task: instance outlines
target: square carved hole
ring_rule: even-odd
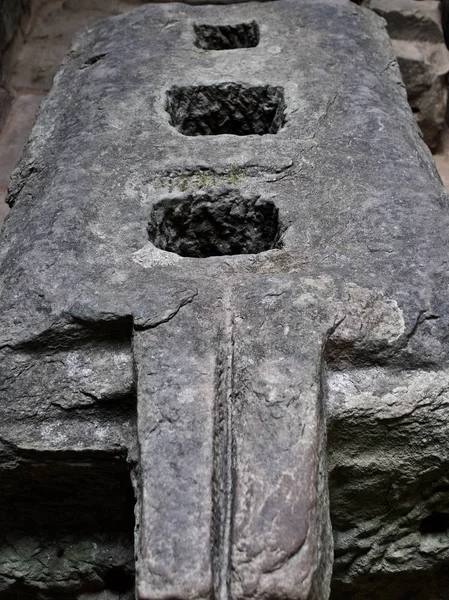
[[[243,136],[250,135],[276,134],[285,125],[285,104],[283,88],[269,85],[261,86],[252,86],[234,83],[221,83],[223,84],[181,87],[175,86],[166,92],[166,109],[170,117],[170,124],[183,134],[188,136],[219,135],[227,134]]]
[[[242,23],[234,25],[220,25],[194,24],[195,41],[195,45],[199,48],[206,50],[223,50],[255,47],[259,44],[260,38],[260,32],[257,22],[253,21],[249,23]]]
[[[202,258],[214,256],[258,253],[282,246],[281,239],[282,227],[279,220],[278,210],[273,202],[261,199],[257,196],[243,197],[238,190],[215,191],[188,195],[178,198],[167,198],[154,205],[148,226],[149,239],[157,248],[176,253],[181,256]]]

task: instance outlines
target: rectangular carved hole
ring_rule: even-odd
[[[200,258],[215,256],[243,254],[256,254],[282,246],[281,236],[283,229],[279,219],[278,209],[272,201],[255,197],[243,197],[237,189],[224,191],[185,195],[178,198],[165,199],[153,206],[148,227],[149,238],[156,247],[185,256]]]
[[[176,86],[167,91],[166,100],[166,109],[170,118],[170,124],[183,134],[188,136],[219,135],[227,134],[243,136],[254,135],[276,134],[285,124],[285,111],[286,107],[283,88],[269,85],[259,86],[252,86],[234,83],[222,83],[222,84],[180,87]]]
[[[2,473],[2,492],[0,496],[0,562],[2,566],[0,577],[0,599],[53,600],[72,600],[116,597],[125,600],[134,600],[134,497],[128,465],[123,457],[76,456],[72,452],[67,458],[63,452],[56,456],[36,461],[28,460]]]
[[[195,41],[195,45],[199,48],[206,50],[223,50],[255,47],[259,44],[260,38],[259,26],[254,21],[247,23],[242,23],[234,25],[220,25],[194,24]]]

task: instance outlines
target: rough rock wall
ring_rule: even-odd
[[[30,0],[3,0],[0,3],[0,127],[1,127],[8,111],[11,98],[6,81],[8,65],[8,50],[13,41],[22,18],[24,14],[28,12],[30,8]]]
[[[432,151],[436,151],[439,145],[441,132],[444,125],[446,116],[449,61],[449,53],[444,40],[440,2],[433,0],[363,0],[362,4],[370,8],[385,19],[406,87],[410,104],[422,131],[424,139]]]
[[[0,598],[11,600],[114,600],[134,597],[134,555],[138,599],[327,600],[333,552],[329,526],[331,517],[336,541],[332,598],[442,600],[447,591],[449,498],[447,444],[449,413],[448,289],[449,202],[411,112],[383,22],[373,12],[339,0],[282,0],[224,7],[151,6],[93,25],[75,41],[46,101],[12,181],[9,197],[13,209],[5,224],[0,245],[0,393],[1,545]]]

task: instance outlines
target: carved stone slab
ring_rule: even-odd
[[[408,385],[410,373],[447,372],[447,258],[449,227],[447,198],[412,115],[383,23],[374,13],[343,0],[284,0],[223,6],[153,5],[98,23],[76,39],[47,98],[11,184],[9,200],[14,206],[1,237],[0,392],[0,466],[2,470],[0,572],[0,593],[10,598],[34,592],[49,598],[132,598],[135,557],[138,600],[252,599],[325,600],[329,595],[333,555],[327,479],[326,432],[330,425],[331,511],[336,540],[335,597],[347,598],[360,588],[393,600],[402,600],[405,573],[441,572],[449,557],[448,547],[428,545],[426,518],[445,513],[446,495],[419,500],[421,470],[415,474],[418,511],[407,522],[422,536],[408,555],[395,514],[380,501],[386,487],[400,484],[386,457],[357,461],[366,439],[375,400],[363,394],[376,390],[387,413],[390,397],[384,390]],[[365,491],[374,468],[382,467],[378,512],[371,514]],[[421,421],[401,439],[416,457]],[[427,476],[434,488],[443,489],[444,467]],[[399,542],[392,561],[384,563],[392,537]],[[359,503],[367,506],[356,523],[351,517]],[[419,456],[422,464],[434,449],[426,445]],[[364,485],[348,488],[359,476]]]

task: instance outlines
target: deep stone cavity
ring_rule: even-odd
[[[260,32],[257,22],[253,21],[249,23],[242,23],[234,25],[220,25],[194,24],[195,41],[195,45],[199,48],[206,50],[223,50],[255,47],[259,44],[260,38]]]
[[[420,525],[420,530],[421,534],[426,535],[445,533],[449,532],[449,513],[443,513],[435,511],[427,517],[423,519]]]
[[[182,87],[174,86],[166,93],[166,110],[170,116],[170,124],[184,135],[190,136],[230,134],[243,136],[248,135],[255,135],[276,134],[285,124],[285,111],[286,107],[283,88],[269,85],[261,86],[254,86],[232,83],[224,83],[210,86],[192,86]]]
[[[165,199],[157,203],[153,208],[148,227],[149,239],[154,245],[163,250],[174,252],[182,256],[203,258],[212,256],[259,253],[268,250],[281,247],[281,236],[282,228],[279,221],[278,210],[272,201],[261,200],[258,196],[243,198],[238,190],[229,190],[221,193],[206,193]]]
[[[86,68],[92,66],[103,59],[107,56],[107,53],[103,53],[92,56],[86,60],[81,68]]]
[[[104,580],[105,588],[110,591],[120,593],[132,592],[134,588],[134,574],[128,570],[122,567],[114,567],[105,573]]]

